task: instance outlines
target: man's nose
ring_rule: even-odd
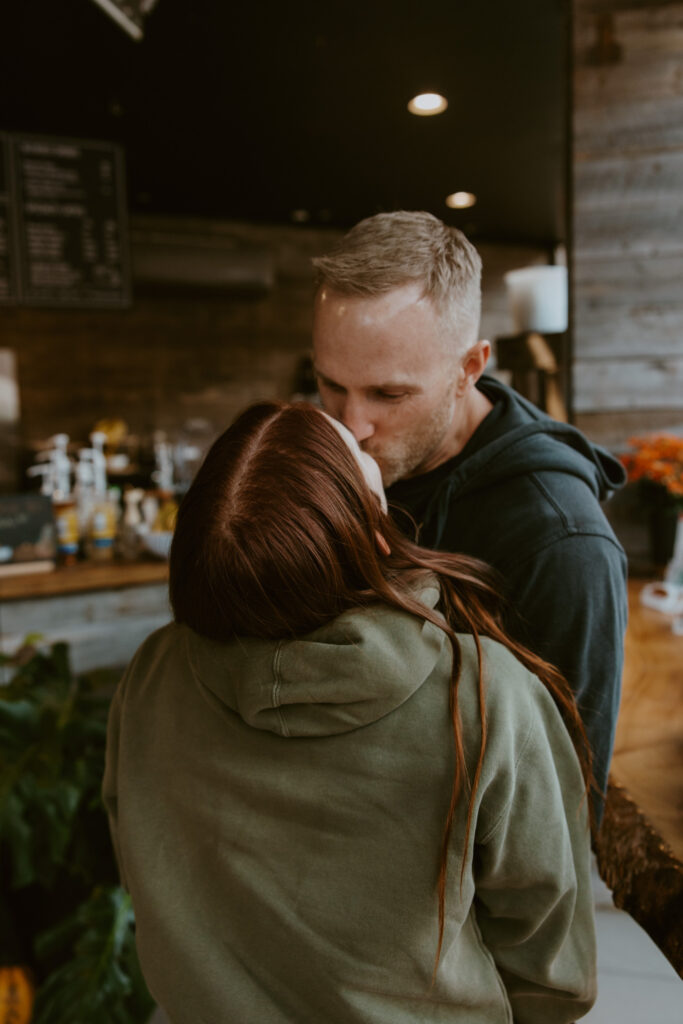
[[[347,395],[342,407],[340,418],[344,425],[352,432],[359,443],[371,437],[376,431],[366,403],[362,400]]]

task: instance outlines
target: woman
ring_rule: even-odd
[[[152,635],[138,651],[112,703],[104,793],[124,884],[133,894],[140,960],[150,988],[175,1024],[366,1024],[451,1021],[530,1024],[575,1021],[588,1010],[595,994],[595,954],[585,784],[558,702],[584,760],[580,721],[567,686],[554,670],[506,638],[498,624],[500,602],[483,566],[467,558],[422,550],[399,535],[386,512],[378,469],[345,429],[312,406],[265,403],[248,409],[214,444],[180,508],[170,559],[170,593],[175,622]]]

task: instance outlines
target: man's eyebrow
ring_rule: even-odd
[[[406,392],[412,394],[416,394],[421,393],[423,389],[419,385],[406,381],[399,380],[369,385],[363,390],[376,392],[391,391]],[[334,379],[329,377],[321,371],[314,364],[314,373],[323,383],[337,387],[344,387],[337,383]]]
[[[313,369],[316,376],[322,379],[325,383],[332,384],[336,385],[336,381],[335,381],[322,372],[314,365]]]
[[[405,381],[397,381],[393,382],[387,382],[380,384],[372,385],[371,390],[382,391],[397,391],[415,393],[421,392],[422,388],[415,384]]]

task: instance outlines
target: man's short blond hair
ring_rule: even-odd
[[[318,288],[325,286],[343,295],[374,297],[413,282],[422,285],[424,295],[429,298],[444,321],[447,332],[459,348],[468,348],[477,341],[481,310],[481,258],[474,247],[458,229],[450,227],[425,211],[398,211],[379,214],[361,221],[347,233],[328,255],[313,259]]]

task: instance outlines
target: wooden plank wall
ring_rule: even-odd
[[[82,445],[99,417],[123,417],[134,434],[147,439],[155,429],[166,430],[173,440],[189,421],[205,420],[210,434],[219,432],[247,403],[261,398],[287,397],[294,391],[298,361],[309,351],[312,292],[311,256],[327,251],[340,234],[332,230],[227,223],[134,218],[131,225],[132,266],[148,263],[151,247],[163,261],[164,247],[204,253],[209,251],[230,253],[233,269],[241,251],[247,263],[272,261],[273,287],[252,295],[224,290],[166,286],[155,293],[134,277],[134,302],[126,311],[66,311],[0,308],[0,346],[16,353],[21,407],[21,438],[25,449],[61,430]],[[482,329],[487,337],[511,330],[502,274],[509,268],[547,260],[547,252],[529,247],[482,245],[485,296]],[[204,254],[196,258],[203,266]]]
[[[575,0],[573,130],[574,395],[577,424],[592,437],[608,444],[618,444],[634,432],[683,424],[683,3],[664,3],[651,0]]]

